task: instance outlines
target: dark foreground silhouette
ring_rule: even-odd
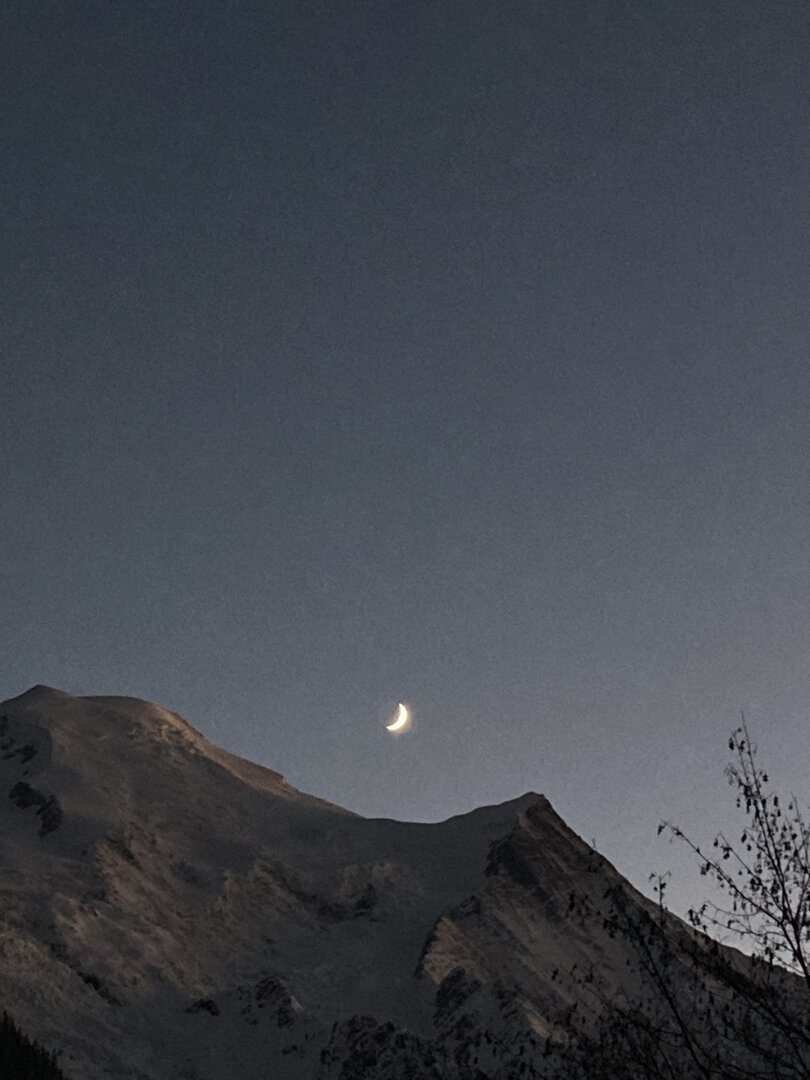
[[[49,1053],[27,1037],[19,1030],[11,1018],[4,1011],[0,1025],[0,1076],[5,1080],[64,1080],[64,1076],[57,1066],[54,1055]]]

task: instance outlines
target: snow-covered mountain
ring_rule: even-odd
[[[178,715],[143,701],[118,697],[77,697],[41,686],[0,705],[0,1002],[29,1033],[61,1053],[61,1068],[74,1080],[309,1080],[418,1077],[519,1076],[518,1064],[540,1059],[546,1040],[572,996],[556,973],[596,964],[608,978],[627,979],[624,946],[596,921],[584,923],[569,916],[572,896],[602,897],[607,885],[620,880],[615,870],[566,827],[544,797],[532,793],[434,825],[365,819],[294,789],[278,774],[233,756],[210,743]]]

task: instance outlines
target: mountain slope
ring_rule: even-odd
[[[79,698],[41,686],[0,706],[0,1001],[40,1042],[57,1051],[68,1079],[197,1080],[428,1076],[448,1078],[516,1075],[516,1061],[540,1060],[546,1038],[572,999],[554,973],[593,963],[615,980],[628,979],[624,948],[597,924],[569,918],[571,895],[600,897],[620,876],[566,827],[543,797],[533,794],[432,825],[364,819],[292,788],[276,772],[243,761],[212,745],[181,718],[155,705],[127,698]]]

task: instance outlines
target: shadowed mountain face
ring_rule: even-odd
[[[531,794],[433,825],[364,819],[294,789],[277,773],[243,761],[215,747],[178,716],[149,703],[127,698],[80,698],[40,686],[0,706],[0,1004],[46,1046],[61,1052],[60,1064],[68,1078],[135,1080],[265,1080],[432,1076],[448,1079],[521,1076],[533,1061],[539,1069],[545,1044],[572,1000],[573,990],[557,973],[596,966],[608,983],[628,980],[626,947],[598,921],[573,918],[571,897],[599,899],[621,880],[615,870],[569,830],[542,796]]]

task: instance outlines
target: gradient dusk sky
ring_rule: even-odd
[[[810,778],[810,16],[806,1],[481,0],[7,0],[2,9],[3,126],[0,357],[0,698],[44,682],[72,692],[147,697],[180,712],[217,743],[281,771],[296,785],[366,814],[431,820],[537,789],[637,882],[672,859],[654,841],[661,814],[699,830],[724,800],[725,737],[744,709],[775,775],[804,791]],[[401,699],[414,707],[414,730],[397,740],[382,729]]]

